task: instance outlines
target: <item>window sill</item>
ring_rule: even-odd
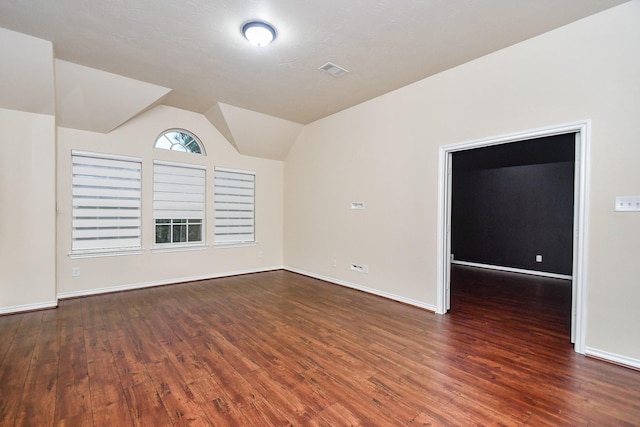
[[[92,251],[82,251],[72,252],[67,255],[72,259],[88,258],[107,257],[120,256],[133,255],[139,255],[144,252],[144,248],[138,248],[130,250],[114,250]]]
[[[250,247],[257,246],[257,242],[253,241],[255,242],[242,242],[220,243],[215,243],[214,242],[213,247],[217,249],[235,248],[244,247]]]
[[[191,251],[202,250],[206,250],[207,246],[204,244],[199,244],[197,245],[184,245],[162,246],[156,246],[152,247],[151,252],[154,253],[177,252]]]

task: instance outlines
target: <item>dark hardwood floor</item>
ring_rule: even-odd
[[[267,426],[526,425],[608,426],[640,424],[640,372],[574,354],[569,341],[569,293],[566,282],[544,279],[513,280],[511,275],[455,267],[451,313],[444,316],[288,272],[278,271],[61,301],[58,309],[0,317],[0,426],[26,425],[115,426],[213,425],[218,426]]]

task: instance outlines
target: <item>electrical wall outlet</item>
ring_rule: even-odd
[[[537,256],[536,254],[535,261],[539,263],[540,263],[544,260],[543,259],[542,255],[538,254]]]
[[[330,266],[335,268],[336,266],[337,268],[337,261],[336,259],[332,259],[331,261],[330,259]]]
[[[368,273],[368,265],[364,265],[352,264],[350,266],[350,270],[355,271],[362,273]]]
[[[79,277],[80,275],[80,267],[73,267],[72,270],[72,277]]]

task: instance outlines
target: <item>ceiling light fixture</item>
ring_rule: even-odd
[[[276,32],[273,26],[263,21],[249,21],[242,26],[242,33],[248,41],[257,46],[266,46],[274,40],[276,36]]]

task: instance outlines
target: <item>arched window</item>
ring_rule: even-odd
[[[200,140],[194,134],[182,129],[170,129],[163,132],[157,139],[155,143],[155,148],[198,154],[204,154],[204,149]]]

